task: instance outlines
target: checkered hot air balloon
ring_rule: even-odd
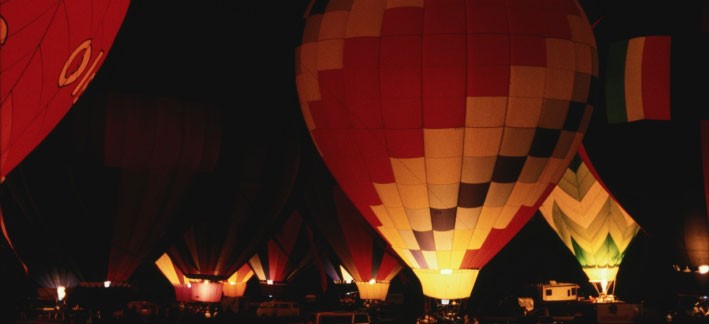
[[[368,222],[379,232],[420,279],[425,296],[450,300],[469,297],[480,269],[508,242],[529,219],[563,174],[586,130],[592,110],[588,102],[590,84],[597,74],[597,53],[593,32],[584,12],[575,0],[533,1],[505,1],[335,0],[315,1],[308,12],[301,44],[297,47],[296,80],[302,113],[313,141],[336,181]]]

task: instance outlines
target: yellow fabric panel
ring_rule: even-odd
[[[509,97],[516,97],[542,98],[544,95],[546,72],[546,68],[542,67],[520,66],[510,66],[510,76]]]
[[[407,265],[409,267],[413,269],[421,268],[420,267],[415,258],[409,249],[403,249],[394,247],[394,250],[402,259]]]
[[[536,201],[541,193],[543,187],[538,183],[525,183],[517,182],[510,195],[507,202],[507,205],[512,206],[532,206]]]
[[[493,157],[498,155],[500,144],[502,140],[503,130],[504,128],[499,127],[489,128],[466,128],[465,129],[464,141],[465,145],[463,153],[465,157]]]
[[[459,182],[441,185],[429,184],[428,188],[429,196],[428,195],[430,207],[433,208],[443,209],[454,208],[457,206],[458,198],[459,186]]]
[[[500,207],[504,206],[507,202],[509,196],[515,184],[516,183],[503,183],[491,182],[484,204],[484,206],[489,207]]]
[[[543,99],[539,98],[532,98],[510,97],[508,107],[506,119],[506,126],[511,127],[523,128],[527,127],[537,127],[539,123],[539,119],[541,114]]]
[[[400,233],[398,229],[388,226],[381,226],[377,228],[380,233],[393,248],[400,249],[404,249],[408,248]]]
[[[429,208],[423,208],[421,209],[407,209],[406,211],[407,221],[411,229],[417,231],[432,231],[432,226],[430,210]],[[401,227],[402,229],[405,227]]]
[[[414,250],[420,250],[420,248],[416,239],[412,231],[410,230],[398,230],[399,235],[404,244],[404,245],[407,249]]]
[[[642,70],[643,54],[645,39],[644,37],[638,37],[629,40],[627,47],[624,78],[625,94],[625,100],[627,116],[628,121],[644,120],[644,114],[642,98]]]
[[[556,129],[562,129],[566,120],[569,105],[569,101],[554,99],[544,99],[542,109],[539,120],[538,126],[543,128]]]
[[[378,205],[374,206],[370,206],[371,209],[376,216],[380,223],[385,227],[395,227],[394,223],[386,208],[382,205]]]
[[[499,215],[493,227],[493,228],[498,229],[503,229],[507,228],[507,227],[514,217],[519,209],[519,206],[509,206],[509,205],[504,207],[502,211]]]
[[[163,253],[159,259],[154,263],[158,268],[168,280],[171,284],[176,285],[187,282],[185,278],[181,271],[175,267],[167,253]]]
[[[547,167],[543,171],[539,178],[538,183],[546,184],[551,183],[557,183],[565,171],[565,170],[568,165],[568,160],[556,158],[552,157],[547,159]]]
[[[473,231],[473,234],[469,242],[467,250],[479,250],[487,238],[490,231],[492,227],[492,224],[490,224],[490,227],[484,228],[480,228]]]
[[[522,128],[506,127],[503,132],[502,143],[500,147],[500,155],[516,157],[523,157],[528,155],[536,130],[535,128]]]
[[[459,269],[461,266],[466,253],[467,249],[461,249],[459,250],[457,249],[453,251],[452,250],[450,264],[451,268],[455,269]]]
[[[396,183],[389,183],[383,184],[373,183],[378,195],[384,206],[391,207],[398,207],[402,206],[401,196],[400,196],[398,187]]]
[[[437,299],[458,299],[469,298],[475,284],[479,271],[478,269],[473,270],[469,269],[454,269],[452,274],[441,274],[439,270],[419,269],[414,269],[414,273],[421,283],[423,294],[426,296]]]
[[[323,17],[321,22],[321,26],[318,40],[339,39],[344,38],[345,34],[346,28],[349,12],[342,10],[338,10],[336,11],[326,11]]]
[[[347,26],[346,35],[347,38],[356,37],[364,37],[369,36],[376,37],[380,36],[384,10],[386,7],[386,0],[361,0],[353,2]]]
[[[318,100],[321,98],[317,76],[317,59],[318,43],[307,43],[309,44],[304,44],[297,49],[300,56],[300,68],[301,72],[298,76],[305,87],[301,89],[308,91],[300,92],[298,93],[302,100],[313,101]]]
[[[436,251],[421,251],[426,262],[428,266],[428,269],[439,269]]]
[[[417,158],[403,159],[391,158],[390,161],[395,180],[398,184],[422,184],[426,183],[426,166],[424,157],[419,157]]]
[[[488,182],[491,180],[497,158],[496,156],[491,156],[489,157],[464,157],[461,178],[461,182],[475,184]]]
[[[263,281],[267,280],[267,278],[262,265],[258,256],[254,254],[249,261],[249,262],[255,275],[257,276],[259,280]]]
[[[607,192],[602,187],[598,181],[592,173],[587,169],[586,164],[582,164],[578,169],[576,176],[577,181],[578,185],[578,189],[581,194],[585,193],[592,189],[594,186],[598,185],[607,196]]]
[[[423,8],[423,0],[388,0],[387,2],[386,9],[401,7],[419,7]]]
[[[544,95],[545,98],[557,99],[570,101],[572,98],[574,87],[575,72],[570,70],[554,69],[546,69],[547,74]]]
[[[398,229],[411,229],[412,225],[409,222],[409,217],[407,216],[407,212],[404,208],[400,206],[394,207],[385,207],[394,225]]]
[[[453,235],[452,250],[457,251],[463,251],[467,250],[468,246],[473,235],[474,230],[461,230],[455,229]]]
[[[508,101],[508,97],[466,97],[466,114],[465,127],[503,127],[505,122],[506,113]]]
[[[425,162],[427,181],[430,184],[436,184],[441,185],[446,184],[459,183],[461,178],[462,159],[462,151],[460,155],[448,158],[432,158],[426,157]]]
[[[400,184],[399,189],[402,205],[408,209],[415,209],[426,208],[430,207],[428,200],[428,191],[426,185],[406,185]]]
[[[548,158],[536,157],[529,156],[525,162],[519,177],[518,182],[525,183],[537,183],[538,179],[546,165]]]
[[[579,181],[578,174],[573,172],[571,169],[566,169],[562,177],[557,184],[553,192],[560,190],[576,199],[579,199],[581,195],[581,191],[579,190],[579,186],[580,182]]]
[[[437,249],[436,253],[437,255],[438,269],[453,269],[451,262],[451,257],[452,253],[453,252],[448,249],[442,251],[437,244]]]
[[[317,71],[342,69],[343,65],[343,59],[344,39],[336,39],[334,40],[324,40],[318,42],[316,67]]]
[[[464,128],[447,128],[443,129],[424,129],[424,149],[426,158],[440,158],[457,157],[462,156],[464,135],[465,131]]]
[[[575,71],[589,74],[589,75],[593,74],[594,70],[593,59],[593,48],[586,44],[578,43],[574,43],[575,65]]]
[[[576,71],[575,52],[575,43],[569,40],[556,38],[545,38],[546,44],[547,67],[552,68],[570,71]]]
[[[590,25],[585,17],[580,16],[576,15],[568,15],[567,18],[571,32],[573,41],[582,43],[586,44],[595,48],[596,46],[595,37],[592,30]]]
[[[481,212],[482,207],[469,208],[461,207],[457,207],[456,215],[455,230],[471,230],[475,227]]]
[[[481,209],[481,213],[475,228],[475,231],[480,231],[487,232],[493,225],[502,209],[501,207],[491,207],[483,206]]]
[[[433,231],[435,246],[437,251],[449,251],[453,249],[454,230],[449,230],[447,231]]]

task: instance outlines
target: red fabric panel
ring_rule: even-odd
[[[645,119],[654,120],[670,120],[670,37],[664,36],[650,36],[645,38],[645,42],[643,51],[642,72],[642,100],[644,108]]]
[[[378,183],[393,183],[395,181],[388,153],[386,140],[384,131],[380,129],[376,130],[364,130],[354,133],[355,137],[351,139],[357,143],[360,153],[365,162],[366,168],[370,176],[371,181]]]
[[[281,282],[285,281],[286,277],[286,268],[288,264],[288,257],[278,245],[273,240],[269,240],[267,244],[268,263],[268,267],[266,275],[266,278],[274,281],[275,282]]]
[[[537,36],[516,35],[511,37],[511,56],[510,61],[512,65],[525,66],[535,66],[546,67],[546,42],[544,38]]]
[[[357,37],[355,38],[349,38],[344,41],[343,50],[343,67],[346,69],[352,69],[367,68],[374,69],[379,67],[380,57],[380,38],[376,37]]]
[[[496,96],[506,96],[509,94],[510,72],[510,67],[507,65],[500,65],[498,66],[469,66],[467,73],[467,96],[473,97]]]
[[[382,31],[381,33],[383,37],[394,35],[421,35],[423,28],[423,8],[402,7],[400,8],[394,8],[386,10],[384,13],[382,25]]]
[[[539,22],[548,20],[549,12],[540,9],[536,6],[532,7],[521,5],[514,5],[512,2],[508,12],[509,16],[510,34],[515,35],[534,35],[545,36],[549,27]],[[546,17],[540,21],[539,17]]]
[[[424,28],[423,35],[436,34],[464,34],[466,28],[465,5],[465,0],[438,0],[426,2],[424,10]]]
[[[414,158],[423,157],[425,153],[424,148],[423,129],[407,129],[403,130],[386,130],[386,139],[390,156],[393,158]]]
[[[465,95],[466,73],[465,67],[466,53],[466,39],[464,35],[432,35],[424,37],[423,44],[423,111],[424,128],[447,128],[464,126],[465,118]]]
[[[312,116],[318,128],[351,128],[351,124],[348,111],[344,101],[345,95],[345,91],[342,70],[327,70],[318,72],[321,98],[320,102],[312,102],[310,105]]]
[[[381,78],[382,112],[385,128],[408,128],[421,127],[422,123],[421,107],[422,87],[422,73],[421,64],[422,56],[421,43],[422,39],[418,36],[398,36],[381,38]]]
[[[510,40],[508,35],[479,34],[467,35],[467,64],[472,65],[510,65]]]
[[[484,33],[495,34],[508,34],[508,30],[509,26],[508,22],[507,9],[501,1],[485,4],[479,4],[466,6],[467,26],[467,30],[468,34]]]
[[[568,20],[566,15],[558,14],[548,14],[549,9],[544,9],[540,12],[546,12],[545,18],[541,22],[541,27],[543,31],[543,36],[550,38],[572,39],[571,31]],[[550,10],[558,11],[560,9],[554,8]],[[572,1],[564,1],[568,4],[572,3]]]
[[[347,92],[346,103],[353,127],[358,128],[379,128],[383,127],[382,112],[381,114],[382,107],[379,82],[379,69],[375,68],[364,67],[353,69],[345,69],[343,74],[346,92]]]
[[[400,271],[402,267],[398,260],[392,256],[388,253],[384,253],[382,257],[381,264],[380,264],[378,273],[376,275],[376,280],[383,280],[390,275],[396,273]]]

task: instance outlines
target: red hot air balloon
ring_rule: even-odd
[[[0,3],[0,179],[4,177],[24,159],[51,131],[83,93],[105,60],[126,14],[130,0],[112,0],[104,1],[82,0],[75,1],[53,0],[32,1],[10,0]]]
[[[450,300],[469,297],[479,270],[507,243],[530,218],[554,186],[573,157],[588,125],[592,109],[587,103],[590,84],[597,71],[597,52],[592,28],[576,0],[535,1],[352,1],[317,1],[307,17],[301,45],[297,48],[296,79],[302,113],[317,149],[343,191],[421,280],[425,296]]]

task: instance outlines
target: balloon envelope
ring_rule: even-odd
[[[131,0],[94,1],[90,0],[68,1],[31,1],[13,0],[3,2],[0,16],[0,103],[0,180],[9,173],[45,138],[83,93],[105,60],[113,44],[114,39],[122,24]]]
[[[488,2],[467,1],[391,2],[383,1],[317,2],[308,14],[301,44],[297,49],[296,78],[302,113],[316,147],[343,191],[421,280],[425,295],[443,299],[468,298],[479,271],[530,218],[564,172],[584,134],[592,111],[587,102],[590,84],[597,71],[595,39],[587,18],[575,1],[553,1],[554,5],[526,1]]]
[[[541,206],[539,210],[552,228],[577,259],[589,279],[602,295],[613,294],[616,276],[627,248],[640,229],[638,225],[607,191],[582,147],[556,187]]]

